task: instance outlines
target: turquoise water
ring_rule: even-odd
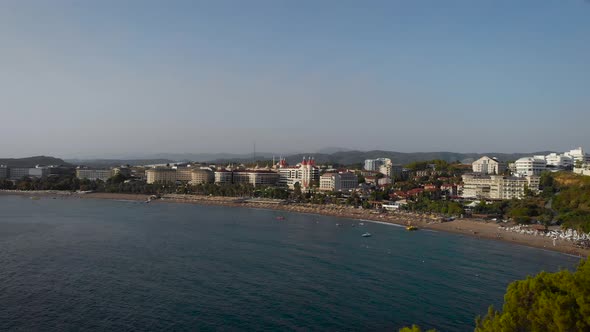
[[[116,331],[147,330],[277,330],[360,331],[393,330],[412,323],[445,331],[472,331],[474,316],[485,312],[489,304],[500,306],[507,283],[544,270],[551,271],[575,266],[577,259],[566,255],[531,248],[431,231],[408,232],[399,227],[337,218],[262,210],[159,203],[45,198],[38,200],[14,196],[0,196],[0,330],[51,331],[109,330]],[[360,237],[365,232],[373,233],[371,238]],[[278,215],[284,215],[287,220],[275,220]]]

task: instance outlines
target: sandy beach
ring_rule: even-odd
[[[419,228],[455,233],[478,238],[507,242],[584,257],[590,256],[590,250],[578,248],[570,241],[559,239],[555,241],[548,237],[517,233],[504,230],[502,226],[497,223],[465,218],[443,223],[439,222],[440,217],[435,215],[404,212],[395,212],[379,213],[373,210],[355,209],[355,208],[336,205],[321,205],[297,203],[283,204],[270,200],[260,200],[250,201],[232,197],[215,197],[196,195],[188,195],[168,194],[157,200],[153,201],[149,204],[169,202],[235,207],[257,208],[284,211],[332,216],[346,218],[404,225],[410,224]],[[100,199],[123,200],[145,201],[150,197],[146,195],[113,193],[88,193],[82,194],[67,192],[30,192],[0,191],[0,194],[34,196],[50,196],[71,199]]]

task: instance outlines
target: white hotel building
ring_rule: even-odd
[[[515,176],[538,176],[547,169],[547,163],[544,156],[536,156],[532,157],[526,157],[516,160],[515,165]]]
[[[264,170],[245,170],[233,171],[223,169],[225,170],[219,170],[214,172],[214,180],[216,184],[224,184],[247,183],[251,184],[255,187],[260,186],[267,186],[276,185],[279,179],[279,175],[275,172]]]
[[[326,173],[320,176],[320,185],[319,190],[324,191],[348,191],[354,189],[358,187],[358,179],[357,175],[351,172],[342,172]]]
[[[492,158],[485,156],[472,163],[472,169],[474,173],[487,174],[502,174],[506,169],[505,164],[500,161],[496,158]]]
[[[304,156],[302,162],[292,167],[288,166],[286,160],[281,158],[278,164],[276,165],[279,176],[278,184],[286,186],[291,189],[294,189],[296,183],[300,184],[302,190],[309,190],[314,184],[319,182],[319,168],[317,167],[313,158],[306,159]]]

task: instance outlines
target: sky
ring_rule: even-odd
[[[0,2],[0,157],[20,157],[40,155],[74,158],[149,155],[159,153],[251,153],[255,141],[257,150],[276,153],[313,152],[328,146],[362,150],[484,152],[505,152],[562,151],[581,146],[590,149],[590,0],[404,0],[368,1],[326,0],[211,1],[89,0],[4,0]]]

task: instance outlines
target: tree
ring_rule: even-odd
[[[296,182],[294,185],[294,189],[293,194],[295,198],[295,199],[300,200],[302,197],[302,193],[301,186],[299,182]]]
[[[542,272],[535,276],[519,281],[515,281],[508,286],[504,301],[502,312],[496,311],[491,305],[485,318],[477,317],[475,332],[507,331],[590,331],[590,263],[586,260],[582,260],[574,273],[565,270],[554,273]]]
[[[404,327],[399,330],[399,332],[422,332],[422,330],[419,326],[415,325],[410,326],[412,327]],[[424,332],[436,332],[435,328],[430,330]]]

